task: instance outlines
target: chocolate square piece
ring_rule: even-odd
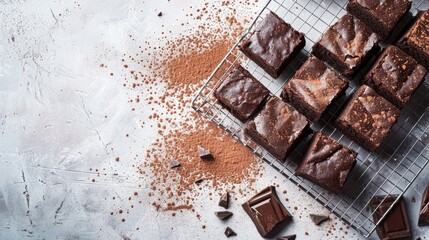
[[[269,91],[250,74],[247,70],[240,66],[235,67],[229,75],[214,91],[214,96],[237,118],[241,121],[246,121],[256,110],[267,97],[269,95]]]
[[[371,58],[379,49],[378,44],[380,40],[380,37],[366,26],[358,19],[349,14],[346,14],[327,30],[318,40],[313,47],[313,54],[320,59],[328,63],[345,76],[350,77],[354,75],[355,73],[363,63]]]
[[[415,59],[427,69],[429,69],[429,10],[424,11],[426,12],[421,12],[417,15],[415,23],[412,26],[404,35],[398,42],[397,45]]]
[[[429,183],[424,193],[423,194],[421,204],[421,209],[419,215],[419,219],[418,223],[420,226],[425,225],[429,225]]]
[[[357,17],[373,31],[378,34],[381,38],[386,39],[388,38],[393,29],[404,15],[408,12],[411,6],[411,2],[407,0],[350,0],[347,6],[347,11]]]
[[[382,54],[368,74],[364,77],[364,83],[370,86],[386,99],[398,107],[403,108],[408,100],[418,87],[424,80],[427,70],[414,59],[400,49],[392,45],[390,45]]]
[[[400,113],[399,109],[379,95],[371,88],[363,84],[353,95],[346,107],[336,121],[338,128],[346,135],[368,151],[375,151],[380,145],[384,138],[385,138],[396,121]]]
[[[274,78],[278,78],[284,69],[298,53],[302,50],[305,45],[305,39],[304,34],[296,31],[292,26],[285,22],[273,12],[270,12],[258,25],[255,30],[248,39],[244,41],[240,48],[243,53],[262,68]]]
[[[269,186],[257,194],[249,200],[242,205],[243,208],[252,220],[261,236],[265,237],[269,236],[277,231],[282,222],[286,221],[291,219],[292,217],[280,201],[278,197],[274,186]]]
[[[357,153],[325,135],[324,133],[318,131],[314,136],[311,144],[304,158],[296,171],[296,175],[303,177],[314,183],[319,185],[333,192],[337,192],[341,191],[348,176],[353,167],[355,166]]]
[[[340,95],[344,93],[348,86],[348,81],[343,79],[320,60],[313,56],[311,56],[295,74],[293,78],[286,84],[282,93],[282,97],[286,100],[299,111],[307,117],[310,121],[317,122],[325,112],[333,101]]]
[[[378,236],[382,239],[395,239],[407,237],[411,237],[410,224],[409,226],[408,216],[402,196],[399,201],[392,209],[387,215],[385,219],[380,223],[376,229]],[[370,205],[373,211],[373,218],[375,224],[380,220],[390,207],[393,203],[397,197],[396,195],[389,195],[387,196],[376,196],[371,200]]]
[[[259,144],[281,161],[285,161],[287,155],[291,149],[304,134],[303,133],[308,129],[309,125],[305,117],[291,106],[276,97],[272,97],[268,101],[260,113],[251,121],[250,121],[245,129],[245,133],[251,137]]]

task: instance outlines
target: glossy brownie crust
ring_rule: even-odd
[[[242,52],[261,67],[274,78],[278,78],[284,69],[298,53],[302,50],[305,45],[305,38],[303,33],[298,32],[274,13],[270,12],[256,28],[252,35],[240,46]]]
[[[296,175],[303,177],[314,183],[319,185],[333,192],[341,192],[348,175],[356,163],[357,153],[343,146],[336,141],[330,138],[321,132],[317,132],[314,136],[311,144],[302,162],[296,171]]]
[[[400,20],[409,10],[411,6],[411,2],[407,0],[350,0],[347,6],[347,11],[352,14],[360,20],[369,27],[373,31],[379,35],[383,39],[387,39],[394,28]]]
[[[282,93],[282,98],[286,100],[299,111],[307,117],[311,122],[317,122],[325,112],[333,101],[340,95],[344,93],[348,86],[348,81],[343,79],[320,60],[313,56],[311,56],[295,74],[293,78],[286,84]]]
[[[214,96],[238,119],[243,122],[247,120],[258,108],[269,95],[269,91],[250,74],[247,70],[240,66],[235,67],[229,75],[214,91]]]
[[[396,121],[400,113],[399,109],[376,93],[373,89],[363,84],[353,95],[346,107],[336,121],[336,125],[342,132],[344,134],[368,151],[375,151],[380,145],[384,138],[385,138]]]
[[[280,161],[284,162],[289,152],[293,147],[305,134],[309,128],[309,124],[305,117],[291,106],[276,97],[272,97],[268,101],[260,113],[251,121],[250,121],[245,129],[245,133],[251,137],[256,142],[267,150]]]
[[[368,85],[378,92],[383,97],[388,100],[396,106],[402,109],[411,96],[424,80],[424,78],[427,72],[426,69],[411,57],[400,49],[392,45],[385,50],[369,72],[364,78],[364,83]]]
[[[379,36],[372,31],[359,20],[351,15],[350,14],[346,14],[327,30],[313,46],[313,54],[321,60],[328,63],[343,75],[349,77],[353,76],[355,73],[363,63],[371,58],[379,49],[378,43],[380,42]]]
[[[417,15],[415,23],[412,26],[404,35],[398,42],[397,45],[415,59],[427,69],[429,69],[429,10],[424,11],[426,12],[421,12]]]

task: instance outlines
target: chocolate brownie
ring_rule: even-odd
[[[352,14],[359,19],[376,33],[383,39],[387,39],[394,28],[400,20],[409,10],[411,6],[411,2],[407,0],[350,0],[347,6],[347,11]]]
[[[228,76],[214,91],[214,95],[235,117],[244,122],[250,117],[269,95],[269,91],[259,82],[245,69],[240,66],[238,66],[232,70]]]
[[[373,56],[379,49],[378,43],[380,42],[380,37],[366,26],[358,19],[347,13],[326,31],[313,46],[313,54],[320,59],[328,63],[345,76],[352,77],[362,64]]]
[[[376,231],[380,239],[401,239],[411,237],[411,231],[407,213],[404,201],[401,197],[398,203],[395,205],[376,229]],[[376,196],[371,200],[370,205],[373,211],[373,219],[375,224],[384,216],[394,202],[399,196],[393,195],[388,195],[386,196]]]
[[[260,113],[251,121],[250,121],[245,129],[245,133],[251,137],[259,144],[267,150],[280,161],[285,161],[287,155],[292,148],[306,132],[309,128],[309,124],[305,117],[291,106],[276,97],[272,97],[268,101]]]
[[[278,78],[284,69],[298,53],[302,50],[305,45],[305,39],[304,34],[299,32],[292,28],[292,26],[285,22],[273,12],[270,12],[258,25],[255,30],[251,35],[240,47],[242,52],[261,67],[274,78]]]
[[[404,35],[398,42],[397,45],[415,59],[427,69],[429,69],[429,9],[424,12],[421,12],[417,15],[416,20],[412,26]]]
[[[291,80],[286,84],[282,93],[282,97],[310,120],[316,123],[325,112],[331,103],[340,95],[344,93],[348,86],[348,81],[342,79],[339,75],[329,68],[320,60],[313,56],[311,56],[295,74]]]
[[[371,88],[366,85],[362,85],[353,95],[346,107],[337,119],[336,123],[338,127],[343,133],[356,142],[362,147],[368,151],[372,151],[376,150],[387,135],[399,116],[400,110],[378,94]]]
[[[337,192],[341,191],[348,176],[353,167],[355,166],[357,153],[325,135],[324,133],[318,132],[313,137],[312,142],[304,158],[296,171],[296,175],[300,176],[333,192]]]
[[[364,78],[364,83],[368,85],[378,92],[379,94],[399,108],[403,108],[406,103],[419,86],[424,81],[427,70],[414,59],[400,49],[392,45],[386,48],[386,49],[369,72]]]

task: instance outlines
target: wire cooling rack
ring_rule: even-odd
[[[336,101],[329,110],[319,122],[310,126],[315,131],[322,131],[358,153],[357,164],[350,174],[342,192],[338,194],[331,193],[308,181],[294,175],[295,170],[302,158],[305,143],[301,143],[291,154],[284,163],[279,162],[268,152],[243,133],[245,125],[233,116],[217,102],[212,93],[214,89],[225,79],[233,66],[240,64],[269,89],[273,95],[279,96],[285,83],[310,55],[312,45],[328,27],[345,14],[346,0],[331,1],[327,0],[284,0],[270,0],[265,6],[251,26],[233,47],[209,78],[192,102],[192,108],[230,133],[261,158],[344,221],[367,238],[374,231],[379,222],[373,222],[369,203],[373,196],[377,195],[398,194],[395,204],[429,162],[429,93],[429,76],[420,87],[403,110],[401,115],[382,145],[376,152],[368,152],[344,136],[336,129],[334,122],[344,104],[359,85],[358,81],[359,75],[351,81],[345,96]],[[270,11],[274,12],[295,28],[306,35],[306,46],[287,68],[279,79],[273,80],[264,70],[248,59],[239,51],[238,47],[242,41],[266,15]],[[418,0],[413,2],[411,13],[416,14],[417,9],[426,9],[429,5],[429,0]]]

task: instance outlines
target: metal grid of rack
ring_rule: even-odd
[[[320,121],[310,126],[315,131],[321,131],[348,147],[358,152],[357,164],[350,174],[341,194],[333,194],[310,182],[294,175],[295,170],[301,159],[305,144],[301,144],[295,149],[284,163],[279,162],[268,152],[243,133],[245,125],[234,117],[218,103],[211,93],[223,81],[234,65],[240,64],[269,89],[273,95],[279,96],[284,84],[310,55],[311,47],[324,31],[345,13],[346,0],[333,1],[313,0],[306,1],[294,0],[270,0],[259,14],[251,26],[233,47],[206,82],[191,104],[195,110],[227,131],[249,148],[258,156],[328,209],[363,235],[369,237],[381,220],[377,223],[373,221],[369,204],[373,196],[393,194],[398,195],[395,204],[429,162],[429,93],[429,76],[420,87],[403,110],[399,119],[379,149],[375,152],[368,152],[344,136],[336,128],[333,122],[347,100],[359,85],[357,79],[351,80],[345,96],[336,101]],[[240,43],[264,17],[270,11],[274,12],[299,31],[306,34],[306,46],[291,64],[287,68],[279,79],[273,80],[264,70],[244,56],[238,49]],[[411,13],[415,14],[417,9],[429,7],[429,1],[425,0],[413,1]]]

